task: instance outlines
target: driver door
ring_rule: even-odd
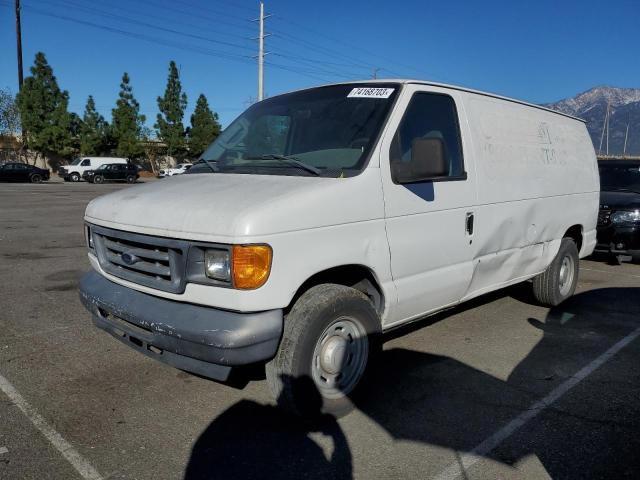
[[[386,326],[406,321],[459,302],[467,290],[472,277],[473,267],[473,224],[476,193],[474,166],[467,133],[466,119],[459,91],[420,85],[406,85],[383,138],[380,163],[383,185],[387,233],[391,256],[391,268],[399,302],[389,313]],[[413,181],[405,176],[399,177],[398,171],[420,171],[419,165],[411,166],[411,162],[429,161],[429,157],[411,151],[418,146],[418,139],[436,139],[443,147],[442,168],[449,168],[445,175],[434,178],[417,178]]]

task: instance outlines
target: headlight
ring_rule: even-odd
[[[612,214],[610,218],[612,223],[620,224],[625,223],[629,223],[640,222],[640,210],[633,211],[619,211]]]
[[[231,269],[229,251],[225,250],[210,249],[205,251],[205,273],[207,277],[216,280],[228,282],[231,280]]]

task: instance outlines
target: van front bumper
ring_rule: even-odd
[[[91,313],[95,324],[122,342],[144,354],[180,369],[220,381],[227,379],[233,367],[264,361],[273,357],[277,350],[283,327],[283,314],[281,309],[251,313],[239,313],[169,300],[139,292],[112,282],[96,272],[92,271],[83,276],[80,282],[80,298],[83,304]]]

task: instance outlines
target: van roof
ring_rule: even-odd
[[[364,83],[369,84],[373,84],[377,83],[384,84],[393,83],[426,85],[466,92],[503,100],[546,111],[555,114],[570,118],[586,124],[586,120],[539,105],[508,97],[488,92],[480,91],[465,87],[441,83],[415,79],[366,79],[357,81],[341,82],[328,85],[360,84]]]

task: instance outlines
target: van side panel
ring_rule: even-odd
[[[478,203],[476,210],[474,273],[467,298],[531,277],[545,270],[556,254],[562,237],[572,225],[581,225],[583,237],[582,257],[593,251],[599,199],[599,180],[595,153],[585,125],[574,119],[515,103],[474,94],[466,93],[465,100],[476,160]]]

